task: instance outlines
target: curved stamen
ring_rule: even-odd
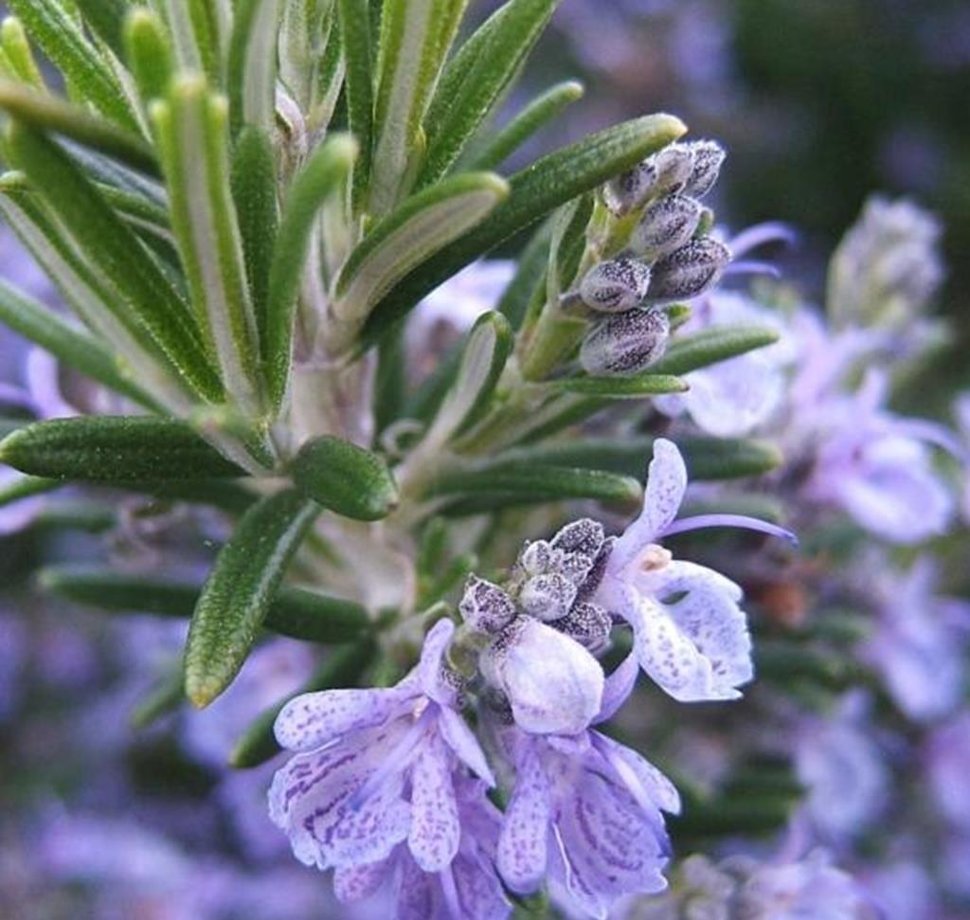
[[[755,531],[782,538],[797,547],[799,541],[794,533],[786,529],[762,520],[744,515],[728,514],[706,514],[680,519],[673,522],[662,532],[661,537],[677,534],[708,527],[736,527]]]
[[[738,260],[730,263],[725,270],[724,275],[766,275],[775,278],[782,278],[782,271],[774,265],[765,261],[755,260]]]
[[[798,234],[792,227],[780,222],[764,222],[752,226],[735,235],[730,241],[730,247],[735,256],[741,256],[761,246],[771,243],[782,243],[786,245],[794,245],[798,240]]]

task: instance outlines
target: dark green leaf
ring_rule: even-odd
[[[149,255],[133,232],[111,208],[94,185],[53,142],[26,126],[14,124],[8,135],[8,155],[26,174],[34,189],[39,190],[70,233],[73,241],[124,298],[122,302],[105,304],[139,341],[156,344],[198,393],[213,401],[221,400],[222,388],[189,310],[162,271]]]
[[[35,422],[7,436],[0,444],[0,461],[28,474],[61,480],[76,480],[107,483],[132,483],[244,476],[243,471],[225,459],[184,422],[152,416],[90,416]]]
[[[192,618],[186,647],[185,662],[186,696],[199,708],[209,704],[227,688],[242,666],[268,613],[286,569],[308,529],[319,512],[319,507],[298,493],[288,490],[263,499],[247,511],[227,544],[222,548],[200,596]]]
[[[286,197],[273,255],[269,284],[270,298],[263,355],[268,379],[268,387],[273,405],[279,408],[285,394],[289,375],[295,306],[309,250],[311,234],[318,212],[328,197],[340,188],[351,169],[357,150],[355,141],[346,135],[335,135],[316,149],[293,182]]]
[[[651,367],[651,374],[666,374],[681,375],[777,342],[779,337],[777,330],[768,327],[748,326],[733,326],[729,327],[714,327],[676,339],[669,346],[663,358]]]
[[[559,0],[511,0],[492,16],[455,56],[446,69],[425,121],[428,143],[428,153],[419,180],[421,186],[429,185],[445,174],[511,82],[548,21]]]
[[[94,32],[120,59],[124,56],[122,32],[125,17],[131,6],[129,0],[74,0],[84,19]]]
[[[385,461],[380,456],[341,439],[331,436],[323,436],[306,443],[291,464],[290,471],[295,486],[306,496],[337,514],[357,520],[374,521],[387,516],[396,506],[399,498],[397,488]]]
[[[430,484],[429,495],[440,496],[491,493],[502,495],[516,495],[527,502],[585,498],[625,504],[634,504],[642,498],[641,486],[636,479],[599,470],[551,466],[497,463],[466,471],[458,471],[442,474]]]
[[[683,392],[689,389],[687,382],[676,376],[652,373],[627,377],[584,377],[570,378],[554,381],[550,386],[557,390],[584,395],[614,399],[640,398],[644,396]]]
[[[0,108],[13,117],[42,131],[49,131],[71,139],[85,146],[102,152],[149,174],[158,175],[158,165],[151,147],[139,136],[124,129],[71,103],[20,84],[0,79]]]
[[[494,133],[486,145],[463,165],[469,169],[496,169],[515,151],[543,126],[552,120],[568,105],[582,97],[584,90],[582,84],[575,81],[567,81],[554,86],[535,99],[500,130]]]
[[[175,618],[190,618],[197,604],[203,587],[198,584],[143,577],[104,569],[67,566],[44,569],[38,578],[42,588],[74,602],[116,612],[140,612]],[[350,601],[334,598],[304,589],[283,587],[277,593],[271,603],[263,625],[268,630],[297,639],[328,644],[355,640],[370,627],[365,609]]]
[[[368,6],[368,0],[337,0],[337,12],[346,65],[345,90],[347,101],[350,130],[358,144],[359,155],[354,167],[353,198],[354,211],[358,212],[363,209],[371,165],[373,125],[374,89],[373,61]]]
[[[40,47],[48,58],[60,69],[74,90],[112,120],[130,130],[137,131],[138,125],[117,78],[85,36],[81,28],[57,0],[9,0],[9,6],[22,22],[28,34]]]

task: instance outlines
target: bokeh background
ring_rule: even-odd
[[[948,274],[936,308],[957,331],[954,344],[898,398],[905,407],[942,415],[954,392],[970,385],[970,124],[970,5],[960,0],[564,0],[509,106],[562,79],[581,78],[588,93],[520,154],[519,161],[617,121],[660,109],[679,114],[697,137],[716,137],[730,150],[717,192],[718,217],[736,230],[763,220],[782,220],[797,229],[801,243],[780,262],[810,299],[823,299],[826,259],[871,192],[912,197],[941,217]],[[102,529],[110,523],[91,500],[79,495],[69,537],[55,536],[59,512],[40,505],[27,509],[31,525],[0,537],[0,919],[157,917],[172,920],[213,916],[289,918],[338,916],[321,883],[295,866],[278,831],[249,817],[259,812],[266,772],[238,782],[222,770],[228,745],[254,714],[299,683],[300,649],[254,664],[264,679],[257,692],[246,687],[175,736],[164,726],[132,734],[128,721],[133,708],[164,681],[179,644],[180,628],[134,617],[123,625],[41,600],[32,588],[31,575],[42,563],[104,556]],[[131,507],[127,542],[106,552],[126,554],[125,565],[148,569],[177,554],[187,572],[202,572],[221,533],[218,521],[152,516],[144,519]],[[54,295],[6,233],[0,236],[0,272],[45,300]],[[24,382],[26,344],[5,332],[0,334],[0,386]],[[471,25],[497,4],[472,3]],[[79,880],[103,879],[78,901]],[[123,866],[108,854],[125,852]]]

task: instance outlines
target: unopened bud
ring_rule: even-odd
[[[494,634],[506,627],[517,615],[515,604],[506,592],[494,584],[472,575],[468,580],[458,609],[466,623],[475,631]]]
[[[664,312],[652,309],[637,309],[606,318],[596,323],[587,335],[580,348],[580,363],[589,374],[596,376],[622,376],[636,374],[659,359],[664,353],[669,335],[669,322]]]
[[[630,248],[638,255],[651,261],[674,251],[690,241],[699,224],[703,209],[698,201],[683,195],[670,195],[661,198],[647,207],[630,240]]]
[[[690,178],[693,166],[693,157],[688,144],[671,144],[609,182],[604,188],[604,203],[616,215],[625,214],[641,206],[650,198],[659,194],[673,193],[681,190]]]
[[[525,613],[542,621],[550,621],[562,618],[568,613],[575,599],[577,591],[576,586],[562,574],[552,572],[535,576],[526,581],[520,589],[519,603]]]
[[[723,244],[709,237],[705,237],[690,242],[654,264],[648,295],[649,299],[661,301],[690,299],[698,296],[708,290],[718,281],[731,258],[730,250]]]
[[[721,167],[726,156],[725,150],[716,142],[707,140],[694,142],[688,145],[692,153],[693,159],[692,171],[684,190],[686,194],[699,198],[707,194],[717,181]]]
[[[590,603],[577,603],[565,617],[550,624],[555,628],[574,639],[591,652],[595,654],[603,650],[607,646],[612,628],[612,620],[608,612],[598,605]]]
[[[580,296],[584,303],[592,309],[609,313],[621,312],[638,306],[646,294],[650,281],[650,268],[646,265],[633,259],[621,258],[600,263],[592,268],[584,277],[579,288]]]

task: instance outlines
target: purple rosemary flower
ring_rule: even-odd
[[[271,819],[288,833],[295,856],[307,866],[347,869],[382,862],[404,841],[421,871],[439,873],[451,864],[459,850],[462,820],[454,782],[463,764],[491,785],[495,784],[481,748],[458,711],[459,694],[455,675],[445,667],[444,657],[454,632],[454,623],[442,619],[427,635],[418,666],[396,686],[387,689],[335,690],[304,694],[285,705],[274,726],[279,744],[297,753],[275,776],[269,795]]]
[[[930,721],[946,715],[959,704],[964,682],[963,653],[970,635],[970,604],[953,598],[940,597],[937,593],[938,570],[931,556],[920,556],[907,573],[894,573],[890,560],[877,554],[866,567],[869,572],[880,572],[874,587],[877,597],[878,613],[874,631],[862,649],[863,658],[879,671],[894,702],[907,717],[919,721]]]
[[[767,420],[782,402],[785,386],[785,370],[794,356],[778,313],[761,306],[748,296],[735,292],[715,291],[695,306],[694,313],[681,330],[681,334],[712,328],[747,324],[777,328],[783,338],[777,343],[690,373],[684,378],[691,384],[688,392],[657,397],[653,403],[667,415],[676,416],[686,411],[694,423],[706,433],[719,437],[733,437],[745,435]]]
[[[928,421],[902,418],[883,409],[888,393],[887,379],[873,368],[855,394],[832,394],[813,403],[793,407],[802,448],[810,440],[814,463],[802,498],[842,508],[864,529],[893,543],[914,544],[946,531],[955,506],[950,489],[933,467],[932,444],[960,453],[951,433],[944,427]]]
[[[554,898],[582,916],[605,917],[615,901],[631,893],[660,891],[667,885],[662,873],[671,853],[661,810],[676,813],[680,806],[678,793],[660,771],[635,752],[592,729],[568,736],[527,734],[512,724],[497,729],[503,748],[517,775],[498,844],[498,869],[509,888],[520,893],[535,892],[545,879]],[[593,723],[606,722],[629,696],[639,669],[632,655],[606,680],[602,706]]]
[[[593,600],[630,623],[634,633],[634,650],[641,666],[653,680],[675,699],[684,702],[738,698],[738,687],[752,679],[751,646],[745,615],[739,606],[743,592],[734,582],[706,567],[676,560],[658,543],[665,535],[705,526],[723,525],[748,527],[779,535],[792,536],[772,525],[733,515],[713,515],[674,522],[687,486],[686,468],[677,447],[666,439],[656,439],[646,487],[642,513],[615,542],[606,562],[602,580]]]
[[[456,853],[450,864],[435,872],[424,871],[406,844],[399,844],[386,859],[367,865],[337,869],[334,878],[335,895],[343,904],[352,903],[369,898],[383,888],[390,886],[398,920],[498,920],[510,915],[511,909],[495,870],[495,856],[501,822],[501,812],[484,796],[485,786],[481,781],[462,777],[454,783],[460,818],[460,837]]]

